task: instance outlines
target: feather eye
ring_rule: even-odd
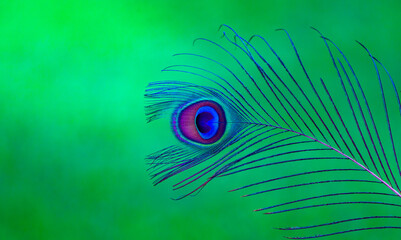
[[[184,141],[190,141],[206,145],[214,143],[221,139],[225,131],[226,121],[225,112],[219,104],[213,101],[207,100],[202,100],[177,109],[177,112],[173,115],[172,124],[176,136]]]
[[[255,211],[285,218],[289,226],[278,226],[278,229],[287,231],[291,239],[307,239],[341,235],[353,237],[384,230],[399,240],[401,225],[401,170],[399,160],[400,155],[401,104],[397,85],[385,67],[365,46],[358,42],[371,62],[375,80],[361,78],[348,59],[336,44],[315,29],[328,53],[327,58],[335,77],[329,74],[310,74],[294,42],[287,31],[280,29],[289,41],[289,49],[293,54],[292,62],[282,57],[265,38],[255,34],[247,41],[228,26],[222,25],[225,45],[201,37],[194,42],[211,48],[218,58],[192,53],[183,53],[174,55],[185,59],[185,64],[169,66],[162,71],[185,76],[186,81],[167,81],[150,83],[146,91],[146,115],[149,122],[165,116],[170,119],[172,131],[178,139],[178,143],[148,156],[150,174],[155,185],[171,178],[181,178],[173,186],[175,190],[180,189],[186,191],[179,199],[198,192],[210,182],[218,177],[245,176],[244,185],[235,188],[230,192],[244,192],[243,197],[263,196],[268,206],[263,206]],[[366,91],[366,83],[377,89],[376,95]],[[188,64],[192,58],[195,65]]]

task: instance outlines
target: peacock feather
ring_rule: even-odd
[[[210,49],[209,54],[185,53],[175,54],[185,63],[169,66],[162,71],[175,75],[175,80],[153,82],[148,85],[145,95],[147,102],[145,109],[148,122],[164,117],[170,119],[172,133],[177,137],[179,143],[148,155],[149,172],[156,185],[169,179],[175,179],[174,189],[183,191],[177,200],[195,194],[216,178],[241,176],[245,183],[230,191],[242,193],[243,197],[259,197],[264,204],[256,211],[286,220],[288,226],[274,226],[291,239],[304,239],[343,235],[353,233],[355,237],[367,232],[385,231],[386,239],[400,239],[401,219],[401,106],[399,94],[396,84],[385,67],[365,46],[358,42],[372,67],[359,73],[336,44],[317,30],[313,28],[327,52],[327,59],[319,59],[326,68],[309,71],[287,30],[279,29],[289,46],[284,53],[279,53],[263,36],[255,35],[247,40],[239,35],[227,25],[221,25],[223,44],[199,37],[194,43]]]

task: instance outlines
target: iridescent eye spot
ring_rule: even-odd
[[[181,135],[186,139],[197,143],[206,144],[210,144],[214,143],[220,139],[223,135],[225,131],[226,127],[226,117],[223,108],[217,103],[213,101],[208,101],[204,100],[192,104],[182,109],[178,114],[177,119],[173,119],[173,122],[176,133],[179,138],[182,139]]]

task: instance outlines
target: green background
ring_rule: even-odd
[[[317,35],[308,29],[313,25],[340,43],[351,54],[362,54],[354,39],[361,40],[383,60],[395,79],[401,78],[401,32],[399,28],[401,22],[400,1],[253,1],[114,1],[0,1],[0,239],[249,239],[279,239],[281,232],[271,230],[271,222],[264,216],[250,211],[259,205],[226,192],[225,181],[213,183],[198,196],[180,201],[169,200],[173,195],[168,183],[154,188],[146,172],[145,156],[166,146],[173,137],[166,121],[145,124],[143,95],[146,85],[152,81],[164,80],[160,70],[172,63],[172,53],[189,52],[193,49],[192,41],[199,36],[218,40],[222,34],[217,31],[220,24],[228,24],[245,36],[256,34],[277,36],[273,29],[284,27],[301,41]]]

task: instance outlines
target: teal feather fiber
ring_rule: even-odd
[[[379,60],[360,41],[361,51],[371,65],[371,69],[359,71],[334,42],[312,27],[323,47],[319,51],[325,49],[326,58],[318,60],[323,67],[309,69],[289,33],[283,29],[278,29],[278,34],[283,33],[288,45],[285,50],[279,51],[265,38],[259,35],[251,36],[247,41],[228,25],[222,25],[219,30],[222,34],[222,43],[203,38],[196,39],[193,44],[211,49],[200,53],[179,53],[174,56],[183,59],[184,63],[170,66],[163,70],[175,79],[150,83],[145,93],[146,104],[145,109],[148,122],[164,117],[170,119],[172,132],[177,138],[177,143],[148,156],[148,170],[155,185],[171,179],[176,181],[172,188],[183,192],[175,199],[181,199],[198,193],[215,179],[222,177],[239,178],[231,183],[243,182],[229,192],[241,192],[243,197],[258,197],[265,205],[256,210],[290,225],[273,227],[284,232],[286,239],[307,239],[329,237],[333,239],[364,239],[368,235],[385,233],[385,239],[401,239],[401,170],[400,166],[401,138],[401,104],[397,82]]]

